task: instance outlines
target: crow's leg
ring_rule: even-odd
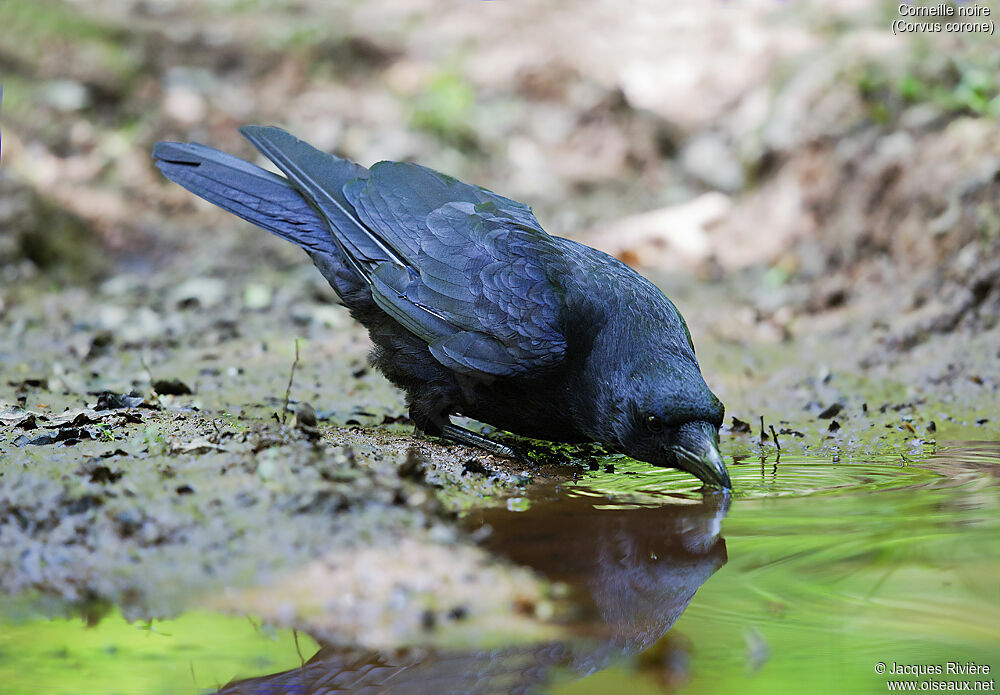
[[[466,446],[476,447],[498,456],[518,459],[522,458],[513,448],[495,441],[485,436],[453,424],[449,423],[441,428],[440,436],[444,438]]]
[[[451,423],[450,418],[451,407],[449,400],[442,407],[442,399],[427,396],[438,395],[427,392],[423,398],[411,396],[409,412],[410,417],[418,431],[428,435],[435,436],[466,446],[478,448],[498,456],[514,458],[520,458],[515,450],[485,436]]]

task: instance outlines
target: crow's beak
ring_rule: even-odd
[[[676,467],[692,474],[709,486],[728,489],[732,487],[728,472],[723,462],[719,449],[718,428],[707,422],[697,421],[684,424],[677,431],[670,448],[676,459]]]

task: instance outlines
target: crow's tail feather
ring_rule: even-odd
[[[239,132],[287,176],[291,184],[307,198],[331,224],[338,242],[342,245],[347,258],[361,275],[369,277],[373,267],[384,261],[391,261],[398,265],[405,263],[388,244],[359,220],[355,210],[342,192],[349,181],[367,178],[368,170],[357,164],[319,150],[278,127],[242,126]]]
[[[310,203],[282,177],[236,157],[197,143],[159,142],[152,151],[156,165],[167,178],[208,201],[254,224],[296,244],[312,254],[340,256],[339,250],[328,223]]]

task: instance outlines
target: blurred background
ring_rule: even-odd
[[[712,2],[677,8],[655,0],[567,2],[323,2],[308,0],[5,0],[0,7],[3,148],[0,208],[0,312],[19,284],[42,278],[44,288],[93,287],[120,272],[169,277],[208,275],[228,281],[262,265],[287,270],[300,255],[163,181],[149,161],[151,146],[160,139],[194,140],[255,159],[235,129],[245,123],[279,124],[318,146],[368,165],[381,159],[411,159],[532,204],[547,230],[604,248],[683,294],[693,281],[736,285],[710,299],[736,308],[732,321],[701,321],[721,339],[787,340],[795,319],[856,303],[876,304],[888,347],[907,347],[959,326],[987,330],[996,317],[1000,174],[1000,54],[994,37],[970,32],[892,35],[898,6],[887,2]]]

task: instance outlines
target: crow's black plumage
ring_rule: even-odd
[[[356,320],[367,327],[375,346],[372,357],[375,366],[407,393],[412,421],[424,432],[508,454],[507,448],[450,423],[451,414],[460,414],[524,436],[566,442],[595,441],[645,462],[687,470],[711,485],[731,486],[717,446],[724,408],[701,376],[688,328],[674,305],[650,282],[613,257],[573,241],[546,234],[527,206],[413,163],[380,161],[369,169],[318,150],[278,128],[247,126],[240,131],[286,175],[281,176],[204,145],[161,142],[154,149],[156,164],[166,177],[221,207],[304,248]]]

